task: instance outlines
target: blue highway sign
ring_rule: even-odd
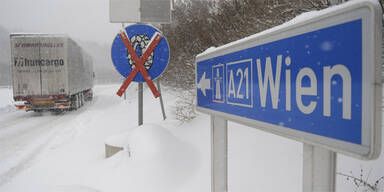
[[[141,57],[151,42],[156,33],[161,33],[159,30],[149,25],[139,24],[135,24],[127,27],[125,29],[127,35],[138,56]],[[156,79],[166,68],[168,64],[170,55],[170,51],[168,43],[164,36],[158,44],[147,60],[144,64],[145,68],[152,80]],[[119,35],[117,35],[114,40],[112,46],[111,53],[111,57],[114,65],[116,69],[120,74],[126,78],[132,71],[132,69],[135,65],[134,59],[132,57],[128,52],[127,48],[124,44]],[[146,82],[141,73],[138,73],[132,81],[139,82]]]
[[[380,59],[381,33],[381,23],[376,23],[381,12],[376,8],[368,10],[364,8],[372,4],[356,6],[352,10],[341,10],[328,16],[321,16],[284,28],[252,37],[200,54],[196,60],[197,107],[200,111],[219,116],[304,142],[324,146],[335,151],[363,158],[375,158],[378,146],[375,144],[381,137],[373,135],[380,129],[381,113]]]

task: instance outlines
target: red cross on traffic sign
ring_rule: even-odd
[[[151,78],[144,67],[144,64],[148,58],[154,50],[162,38],[163,38],[161,34],[157,32],[154,34],[150,42],[141,58],[137,55],[125,31],[120,31],[119,35],[121,39],[135,63],[131,72],[124,82],[120,88],[117,93],[117,95],[121,96],[125,91],[137,74],[139,72],[141,73],[153,94],[155,98],[159,97],[160,95]]]

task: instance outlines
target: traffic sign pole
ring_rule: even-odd
[[[155,82],[157,82],[157,86],[160,94],[160,102],[163,118],[164,121],[166,118],[165,110],[163,102],[163,98],[162,97],[160,83],[160,79]]]
[[[228,164],[227,160],[228,152],[228,140],[227,121],[223,118],[217,116],[211,115],[211,192],[228,192],[228,183],[227,174]]]
[[[303,191],[308,192],[321,192],[325,191],[330,192],[335,192],[336,172],[336,153],[323,148],[303,143]],[[228,154],[228,141],[227,120],[217,116],[211,115],[211,189],[212,192],[228,192],[228,164],[227,160]]]
[[[138,124],[139,126],[143,125],[143,84],[142,82],[138,82]]]
[[[336,153],[326,149],[319,147],[303,143],[303,191],[308,192],[321,192],[325,191],[330,192],[335,192],[336,170]]]

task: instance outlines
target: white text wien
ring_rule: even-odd
[[[352,80],[350,72],[347,67],[341,64],[337,64],[332,66],[324,66],[322,71],[323,73],[323,96],[322,94],[323,102],[323,116],[331,116],[331,79],[338,74],[342,80],[342,119],[351,119],[351,84]],[[265,60],[260,59],[256,59],[259,92],[260,96],[260,102],[262,107],[266,107],[267,93],[269,87],[272,104],[272,109],[278,109],[279,94],[283,60],[283,55],[278,55],[276,59],[275,73],[273,73],[271,57],[266,57]],[[301,112],[305,114],[311,114],[316,108],[318,104],[316,100],[312,100],[307,104],[305,105],[302,100],[303,96],[318,96],[318,81],[315,73],[310,67],[305,67],[300,69],[300,70],[297,74],[295,82],[296,86],[296,105]],[[284,64],[286,65],[285,74],[285,109],[290,112],[292,107],[291,88],[291,70],[289,67],[292,63],[291,58],[288,56],[284,58]],[[305,76],[309,78],[309,86],[302,86],[302,80]],[[262,66],[264,66],[264,72],[263,74]]]

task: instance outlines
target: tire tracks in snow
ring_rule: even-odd
[[[9,155],[5,159],[1,159],[6,167],[1,170],[6,172],[0,173],[0,186],[8,182],[12,178],[17,175],[20,171],[28,167],[29,162],[33,160],[41,151],[48,142],[50,137],[53,135],[56,129],[51,129],[52,125],[64,117],[62,116],[54,119],[48,118],[42,122],[25,128],[19,131],[21,131],[18,136],[17,132],[11,135],[8,135],[9,138],[1,141],[3,146],[5,142],[5,147],[9,147],[9,150],[14,150],[11,148],[15,145],[19,145],[13,152],[13,154]],[[22,144],[19,143],[20,140],[28,139],[29,138],[30,140]],[[30,138],[36,136],[38,138]]]
[[[86,110],[87,106],[82,107],[84,108],[78,110],[62,114],[58,116],[51,116],[55,118],[47,118],[43,121],[20,129],[19,131],[20,133],[16,132],[8,135],[8,139],[4,139],[4,135],[0,140],[0,150],[3,146],[12,148],[12,145],[20,145],[20,141],[24,139],[30,139],[29,141],[22,143],[26,146],[19,146],[20,148],[13,151],[11,148],[11,153],[6,157],[1,158],[1,153],[0,156],[0,164],[6,167],[0,167],[0,186],[1,186],[7,183],[16,176],[22,171],[30,167],[31,163],[47,148],[49,147],[53,139],[55,139],[57,134],[60,134],[61,129],[63,124],[70,123],[72,119],[74,119],[81,114]],[[21,121],[16,118],[11,120],[12,123],[6,123],[8,124],[12,124],[12,126],[17,126],[21,123],[16,123],[14,122]],[[30,121],[34,123],[33,119],[22,118],[22,120]],[[29,124],[26,122],[22,124]],[[31,115],[30,118],[34,118]]]
[[[27,114],[23,114],[19,116],[17,115],[20,115],[15,113],[13,114],[12,114],[11,118],[4,119],[0,120],[0,136],[1,134],[1,133],[8,130],[9,128],[10,127],[19,123],[23,120],[24,120],[31,117],[36,116],[36,115]],[[1,115],[3,115],[2,113]]]

